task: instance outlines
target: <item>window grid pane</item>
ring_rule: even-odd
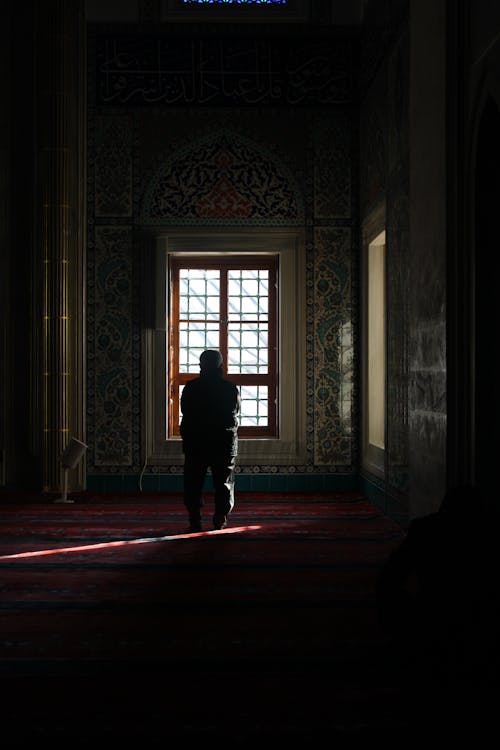
[[[179,325],[179,372],[184,373],[199,372],[199,358],[202,352],[206,349],[219,349],[219,325],[216,323],[194,322],[181,322]]]
[[[228,323],[228,373],[251,374],[268,374],[268,326],[266,322],[261,324],[253,323]]]
[[[219,270],[193,268],[195,269],[180,269],[179,274],[179,318],[184,319],[191,318],[213,320],[218,320],[219,316],[220,280],[220,274]]]
[[[268,319],[269,309],[269,271],[265,269],[255,270],[243,269],[241,270],[229,270],[228,275],[228,317],[230,321],[241,320],[252,320],[263,321]]]
[[[241,401],[240,426],[267,426],[268,422],[268,386],[240,386],[240,393]]]

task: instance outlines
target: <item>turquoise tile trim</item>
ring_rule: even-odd
[[[139,484],[139,478],[135,475],[123,475],[123,488],[125,492],[133,492],[140,489]]]
[[[143,475],[141,483],[142,491],[151,492],[160,491],[159,476],[157,475]]]
[[[408,524],[408,510],[407,505],[403,499],[397,499],[392,497],[386,490],[385,483],[381,480],[372,481],[368,476],[360,475],[358,479],[358,489],[366,496],[368,500],[380,510],[385,515],[391,518],[403,528],[406,528]]]
[[[160,475],[158,477],[159,485],[159,489],[163,491],[182,491],[183,487],[183,480],[182,476]],[[207,485],[207,481],[205,485]]]
[[[360,476],[358,482],[358,488],[371,502],[383,512],[385,512],[386,502],[386,497],[385,486],[382,481],[380,484],[376,483],[365,476]]]
[[[236,474],[236,488],[243,491],[290,491],[353,490],[360,489],[359,478],[356,474],[334,475],[304,474]],[[127,492],[140,491],[139,477],[135,475],[99,475],[87,475],[87,489],[96,492]],[[143,492],[172,491],[182,492],[183,480],[182,475],[156,474],[143,474],[141,484]],[[208,476],[205,486],[206,491],[211,491],[211,480]]]
[[[251,490],[256,491],[265,491],[270,490],[271,485],[270,476],[268,475],[257,475],[248,477],[249,481],[250,479]],[[237,478],[237,486],[240,487],[240,479],[247,478],[242,476]]]

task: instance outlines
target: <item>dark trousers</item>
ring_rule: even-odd
[[[198,458],[186,454],[184,465],[184,503],[189,512],[197,512],[203,505],[203,488],[208,469],[211,469],[214,494],[214,513],[228,516],[234,505],[234,472],[235,460],[231,459],[225,463],[208,463]]]

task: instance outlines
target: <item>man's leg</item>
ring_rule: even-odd
[[[233,462],[224,464],[212,464],[211,467],[214,490],[214,500],[215,510],[213,518],[214,528],[220,529],[225,527],[227,522],[227,517],[231,512],[234,506],[234,460]]]
[[[193,531],[201,531],[201,509],[203,505],[203,486],[208,466],[187,455],[186,454],[184,465],[184,504],[188,511],[189,516],[190,528]]]

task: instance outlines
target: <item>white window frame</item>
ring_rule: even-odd
[[[372,212],[365,222],[363,229],[362,288],[363,309],[362,324],[362,453],[361,461],[363,469],[381,479],[386,477],[386,447],[387,419],[386,376],[387,360],[386,307],[386,289],[385,276],[386,254],[385,250],[386,236],[385,227],[386,219],[385,203],[378,205]],[[383,301],[382,320],[383,336],[383,360],[380,364],[383,372],[384,396],[382,404],[370,404],[369,397],[370,392],[369,351],[369,317],[370,313],[368,303],[369,277],[369,259],[370,247],[375,245],[379,247],[383,244],[384,250],[384,277],[382,281],[384,287],[381,298]],[[382,446],[374,444],[370,439],[370,413],[381,408],[383,413],[377,415],[377,419],[383,421],[384,438]]]
[[[269,229],[235,232],[189,230],[189,228],[160,230],[155,238],[155,266],[154,270],[155,306],[154,324],[144,330],[143,411],[142,433],[146,435],[144,462],[155,466],[182,465],[184,460],[180,437],[168,437],[166,420],[167,406],[168,256],[188,254],[201,255],[246,255],[271,254],[279,256],[278,322],[278,351],[279,437],[240,438],[238,463],[242,465],[275,465],[304,464],[306,460],[306,365],[305,348],[306,324],[305,244],[302,230]]]

